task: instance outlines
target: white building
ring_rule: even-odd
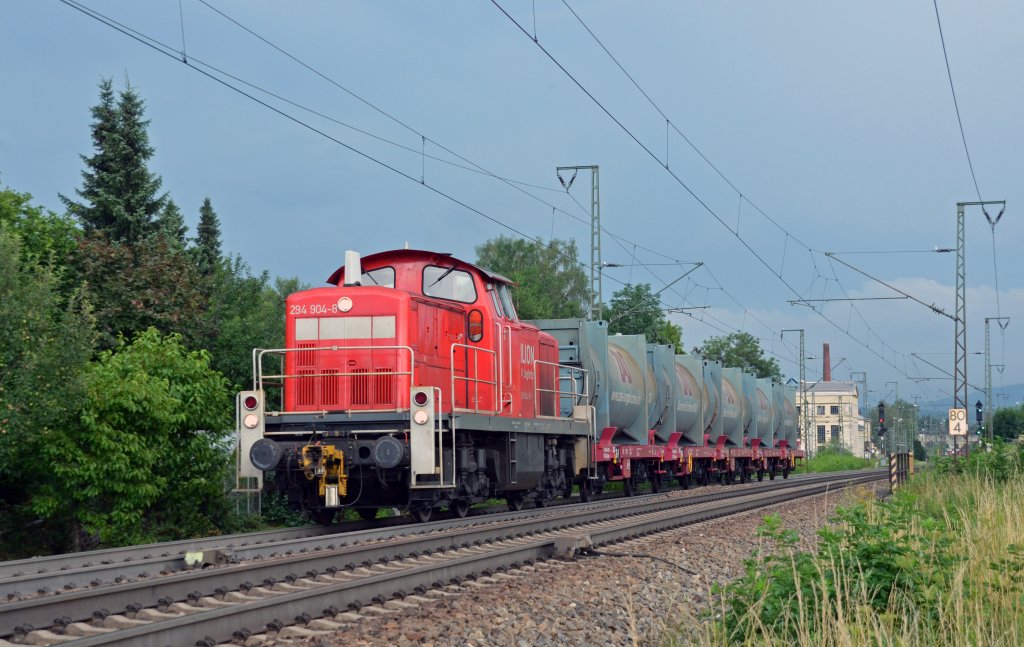
[[[859,415],[859,392],[857,382],[820,381],[806,385],[807,412],[803,411],[803,388],[797,395],[802,444],[811,456],[817,452],[819,447],[830,445],[840,445],[856,456],[865,456],[870,448],[870,422]]]

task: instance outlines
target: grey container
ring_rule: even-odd
[[[721,363],[715,360],[705,360],[703,362],[704,384],[709,403],[705,409],[705,432],[711,445],[715,445],[719,437],[723,435],[722,390],[722,368]]]
[[[615,441],[624,444],[647,444],[649,428],[648,414],[656,399],[653,389],[648,389],[648,382],[654,383],[653,373],[648,370],[645,338],[641,335],[616,335],[608,338],[607,346],[609,375],[607,383],[609,406],[609,426],[616,428]]]
[[[596,433],[609,426],[609,400],[606,393],[608,380],[607,325],[605,321],[591,321],[580,319],[554,319],[550,320],[537,320],[529,322],[557,339],[559,350],[559,363],[586,370],[586,385],[585,404],[594,407]],[[560,405],[560,415],[567,416],[572,414],[570,401],[564,398]],[[582,391],[585,385],[577,381],[577,389]]]
[[[742,372],[742,386],[744,406],[743,422],[744,442],[744,446],[750,446],[752,439],[757,437],[758,428],[757,409],[757,378],[753,373]]]
[[[668,442],[669,438],[676,430],[676,401],[677,393],[675,355],[673,346],[669,345],[647,344],[647,351],[648,365],[654,379],[654,407],[649,412],[650,428],[654,430],[656,439],[662,443]]]
[[[676,384],[675,393],[675,430],[683,435],[681,445],[704,446],[706,412],[710,406],[710,397],[704,383],[704,374],[703,359],[697,355],[676,355],[674,359]]]
[[[755,437],[760,438],[762,447],[773,447],[774,440],[775,410],[773,399],[773,390],[774,384],[770,378],[757,378],[756,383],[756,395],[754,405],[755,409],[756,433]]]
[[[742,388],[742,370],[737,368],[722,368],[721,410],[723,426],[721,434],[727,438],[726,447],[743,447],[743,422],[745,414],[745,404]]]
[[[784,420],[784,433],[790,449],[794,449],[798,448],[798,440],[800,435],[800,431],[798,427],[798,419],[796,411],[796,403],[797,391],[796,387],[787,385],[785,391]]]

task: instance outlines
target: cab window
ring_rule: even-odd
[[[489,293],[495,310],[495,314],[499,317],[504,317],[504,313],[498,293],[497,288],[492,284],[488,284],[487,289]]]
[[[423,272],[423,295],[466,303],[475,303],[477,296],[472,275],[468,272],[451,267],[427,266]]]
[[[499,293],[501,302],[503,306],[506,318],[514,321],[518,319],[508,286],[504,284],[499,286]]]
[[[395,280],[395,271],[393,267],[383,267],[365,272],[361,275],[361,284],[364,286],[376,286],[394,288]]]

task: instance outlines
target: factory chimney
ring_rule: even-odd
[[[831,370],[830,351],[828,343],[823,343],[823,382],[831,382]]]

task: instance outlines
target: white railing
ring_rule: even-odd
[[[479,413],[496,414],[500,412],[500,393],[498,381],[482,379],[480,371],[479,361],[481,355],[489,356],[490,366],[490,374],[500,377],[496,371],[496,356],[495,351],[457,343],[451,345],[450,358],[450,383],[453,411],[468,413]],[[456,388],[457,383],[464,383],[473,389],[473,401],[477,407],[470,407],[469,389],[467,389],[467,398],[466,407],[457,407]],[[456,375],[456,368],[455,356],[458,349],[466,350],[465,376]],[[494,406],[488,409],[480,408],[480,390],[482,385],[485,390],[484,396],[489,395]]]
[[[558,418],[567,417],[560,415],[563,401],[568,401],[568,417],[572,416],[574,407],[579,405],[587,398],[588,388],[588,374],[586,370],[579,367],[564,365],[535,359],[534,365],[536,416],[543,418]],[[541,394],[548,394],[552,396],[555,411],[553,415],[545,415],[541,409]],[[555,388],[542,388],[541,367],[546,367],[552,371],[550,382]],[[568,383],[568,389],[561,388],[564,383]],[[581,382],[583,389],[578,388]]]
[[[362,379],[383,376],[409,379],[404,389],[397,385],[394,390],[394,400],[388,408],[367,408],[359,407],[359,412],[381,412],[402,411],[401,400],[402,394],[408,396],[409,390],[415,383],[415,365],[413,348],[406,346],[343,346],[334,345],[306,348],[266,349],[253,349],[254,390],[262,391],[269,387],[274,387],[282,391],[289,380],[324,378],[339,378]],[[396,370],[374,370],[326,372],[298,373],[288,373],[281,369],[280,373],[264,373],[264,357],[278,357],[283,368],[285,364],[285,357],[291,353],[345,352],[350,351],[394,351],[398,360],[403,352],[408,354],[408,370],[397,370],[403,365],[401,361],[396,361]],[[279,415],[309,414],[311,410],[307,409],[302,411],[287,411],[267,412]]]

